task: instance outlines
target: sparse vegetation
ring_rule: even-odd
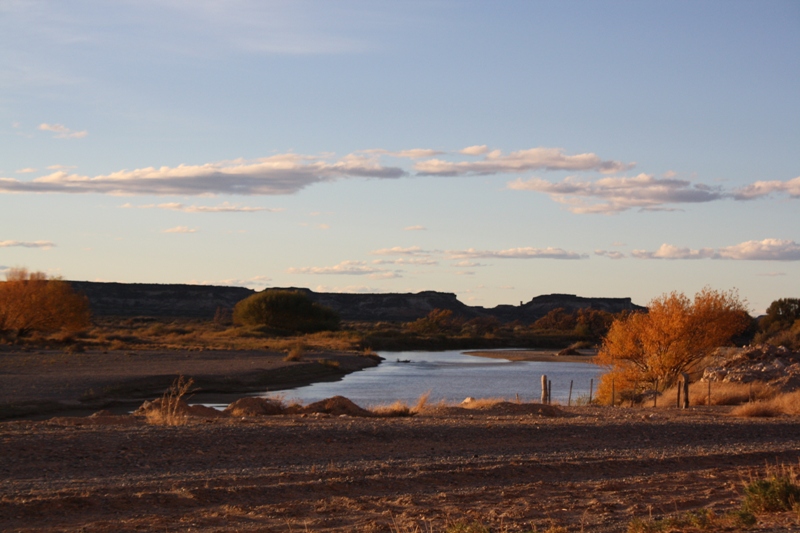
[[[771,397],[744,404],[734,408],[731,412],[732,415],[743,417],[773,417],[783,415],[796,415],[800,414],[800,390],[781,394]]]
[[[188,418],[186,414],[183,410],[183,398],[189,391],[193,383],[191,378],[187,380],[183,376],[179,376],[172,384],[162,397],[157,409],[151,409],[146,412],[146,419],[149,424],[174,426],[186,424]]]

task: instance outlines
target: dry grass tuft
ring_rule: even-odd
[[[774,388],[763,382],[744,383],[722,382],[711,382],[711,400],[710,405],[740,405],[755,400],[763,400],[772,398],[776,393]],[[708,398],[708,382],[697,381],[690,384],[689,395],[691,405],[709,405]],[[677,394],[677,385],[661,393],[658,399],[658,407],[675,407]]]
[[[291,348],[283,360],[287,362],[294,362],[302,360],[305,352],[305,347],[302,343],[298,343],[298,344]]]
[[[369,409],[376,415],[382,417],[406,417],[415,415],[423,412],[428,409],[428,400],[432,391],[428,391],[419,396],[414,406],[410,406],[405,402],[400,400],[388,405],[380,405]]]
[[[147,423],[154,425],[166,425],[173,426],[182,425],[187,422],[187,417],[182,399],[188,392],[193,382],[191,378],[186,380],[181,374],[172,384],[161,399],[158,408],[148,410],[146,414]]]
[[[786,393],[767,399],[744,404],[735,408],[731,412],[732,415],[742,417],[772,417],[784,415],[800,415],[800,391],[795,391],[790,393]]]

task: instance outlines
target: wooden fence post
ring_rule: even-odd
[[[570,383],[568,398],[568,406],[571,406],[571,398],[573,386],[573,380],[571,380]]]
[[[592,403],[593,387],[593,378],[591,378],[590,381],[589,400],[589,402],[587,403],[591,404]]]
[[[689,406],[689,383],[690,379],[688,373],[682,373],[682,377],[683,399],[683,403],[682,408],[687,409]]]
[[[658,387],[658,379],[656,379],[655,382],[653,398],[653,407],[655,408],[657,407]]]
[[[541,387],[542,385],[541,401],[542,405],[547,403],[547,392],[548,394],[547,388],[548,390],[547,381],[547,376],[543,374],[541,377]]]

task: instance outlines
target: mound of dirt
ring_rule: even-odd
[[[339,395],[307,405],[297,412],[310,414],[317,413],[322,413],[337,416],[344,415],[362,417],[371,417],[375,416],[373,413],[360,407],[347,398]]]
[[[285,413],[282,405],[279,401],[266,398],[252,397],[246,397],[239,399],[229,405],[223,412],[230,416],[237,417],[245,417],[260,416],[277,415]]]
[[[562,350],[557,353],[558,356],[576,356],[581,355],[576,349],[569,347],[571,348],[566,348]]]

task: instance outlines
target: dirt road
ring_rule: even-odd
[[[437,532],[460,520],[477,521],[496,531],[543,531],[556,524],[572,531],[603,532],[624,531],[632,517],[644,518],[704,507],[720,512],[739,505],[743,480],[769,463],[797,465],[800,454],[800,425],[796,419],[733,419],[720,410],[679,411],[588,407],[562,408],[563,416],[543,417],[524,405],[504,404],[480,411],[448,407],[410,418],[302,417],[298,415],[235,419],[196,420],[182,427],[149,426],[131,417],[64,418],[41,422],[0,422],[0,531],[131,531],[244,531],[281,532],[300,531]],[[796,515],[782,518],[781,530],[792,530]]]

